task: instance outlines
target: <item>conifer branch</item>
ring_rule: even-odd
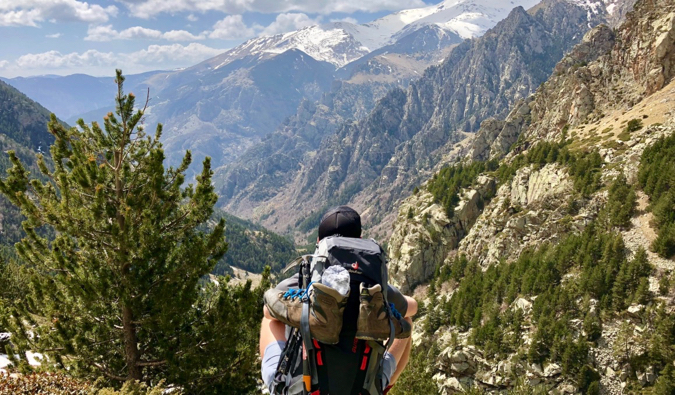
[[[93,362],[92,365],[98,369],[107,377],[117,381],[123,381],[121,382],[127,381],[127,378],[114,374],[111,372],[106,368],[100,364],[96,362]]]

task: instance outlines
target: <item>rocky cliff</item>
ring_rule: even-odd
[[[422,77],[405,91],[396,89],[388,93],[368,116],[359,122],[347,122],[339,126],[336,133],[322,143],[320,149],[303,157],[302,164],[288,182],[257,191],[265,199],[233,198],[223,202],[227,210],[260,220],[266,225],[282,231],[288,226],[299,225],[311,210],[315,214],[331,204],[349,202],[361,209],[369,208],[364,217],[367,225],[390,223],[392,217],[384,218],[401,198],[405,196],[440,164],[448,147],[465,138],[465,132],[475,132],[483,120],[491,116],[506,116],[514,102],[527,98],[545,80],[566,51],[581,39],[588,26],[604,21],[606,16],[565,1],[548,0],[528,11],[518,7],[503,21],[479,39],[464,42],[452,50],[448,58],[440,65],[427,69]],[[372,234],[380,233],[378,229],[373,229]]]
[[[432,193],[439,180],[435,177],[402,203],[389,244],[391,280],[423,300],[423,317],[417,320],[415,341],[422,356],[429,352],[441,356],[414,373],[432,379],[441,394],[461,393],[472,387],[480,392],[534,393],[672,393],[671,350],[675,341],[667,335],[675,326],[670,319],[675,302],[670,281],[675,262],[672,256],[656,253],[654,240],[662,236],[662,224],[651,190],[641,180],[647,171],[669,174],[665,168],[647,170],[645,155],[675,133],[675,87],[671,66],[675,51],[674,30],[675,4],[664,0],[639,0],[623,24],[615,31],[601,26],[591,31],[555,68],[550,78],[531,96],[514,104],[505,120],[494,119],[483,122],[477,135],[464,149],[464,169],[472,163],[491,160],[487,170],[457,194],[458,203],[449,217],[443,207],[444,201]],[[494,187],[494,193],[483,193],[487,179]],[[466,210],[480,196],[483,202],[472,210]]]

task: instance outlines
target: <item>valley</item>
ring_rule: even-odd
[[[186,192],[185,201],[209,195],[209,211],[194,238],[222,231],[228,252],[214,260],[198,281],[210,298],[203,305],[211,323],[234,336],[238,329],[212,305],[226,306],[256,330],[240,330],[244,348],[230,349],[205,325],[194,330],[248,363],[240,377],[235,367],[224,368],[232,377],[218,381],[220,392],[236,381],[239,391],[260,389],[256,331],[262,316],[256,303],[287,262],[315,244],[320,216],[332,206],[347,204],[361,212],[365,236],[380,241],[387,249],[389,281],[421,305],[414,322],[411,361],[390,394],[672,394],[675,387],[675,216],[675,161],[675,4],[669,0],[558,0],[498,2],[491,0],[448,0],[418,8],[394,12],[364,24],[336,20],[274,35],[255,37],[220,55],[182,70],[153,72],[129,77],[128,88],[136,93],[151,89],[144,125],[164,124],[161,142],[166,165],[184,169],[186,184],[209,180],[200,193]],[[93,96],[59,106],[54,95],[81,96],[77,80],[98,88],[111,81],[88,76],[7,78],[19,91],[1,82],[0,101],[0,148],[14,150],[35,176],[40,172],[34,153],[45,151],[54,138],[25,120],[46,124],[48,111],[32,101],[54,103],[56,114],[70,124],[74,115],[101,120],[111,103]],[[0,195],[0,274],[14,270],[19,258],[11,246],[34,229],[21,230],[22,214]],[[146,370],[169,376],[189,392],[200,388],[186,373],[149,366]],[[205,350],[185,352],[204,366],[223,363]],[[118,352],[114,369],[124,373],[123,352]],[[17,295],[0,292],[0,318],[4,303]],[[193,166],[180,165],[186,150],[190,150]],[[2,179],[13,163],[0,158]],[[0,328],[17,328],[18,324],[0,320]],[[53,230],[44,229],[41,237],[54,238]],[[76,365],[84,377],[91,367]],[[199,253],[216,244],[204,243]]]

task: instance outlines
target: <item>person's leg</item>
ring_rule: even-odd
[[[394,385],[398,378],[405,368],[409,360],[411,350],[412,340],[412,336],[405,339],[395,339],[393,343],[388,352],[393,355],[396,361],[396,369],[391,378],[390,378],[389,386]],[[412,328],[412,322],[411,318],[405,318],[405,320],[409,322]]]

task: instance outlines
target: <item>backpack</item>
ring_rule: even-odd
[[[313,255],[306,255],[297,259],[286,268],[285,272],[299,265],[299,286],[304,289],[312,282],[320,281],[325,268],[336,265],[344,267],[350,274],[350,294],[343,315],[343,323],[339,345],[328,345],[311,338],[309,327],[309,300],[303,304],[302,328],[291,328],[287,336],[287,344],[281,356],[272,388],[273,394],[286,395],[308,394],[313,395],[381,395],[385,390],[382,386],[382,365],[385,351],[390,347],[394,337],[394,327],[391,323],[391,335],[386,345],[380,342],[355,338],[359,308],[359,286],[362,282],[370,285],[381,284],[385,305],[389,310],[389,304],[387,300],[388,278],[386,263],[386,255],[378,243],[371,239],[350,238],[337,236],[322,238]],[[387,313],[392,316],[390,309]]]

